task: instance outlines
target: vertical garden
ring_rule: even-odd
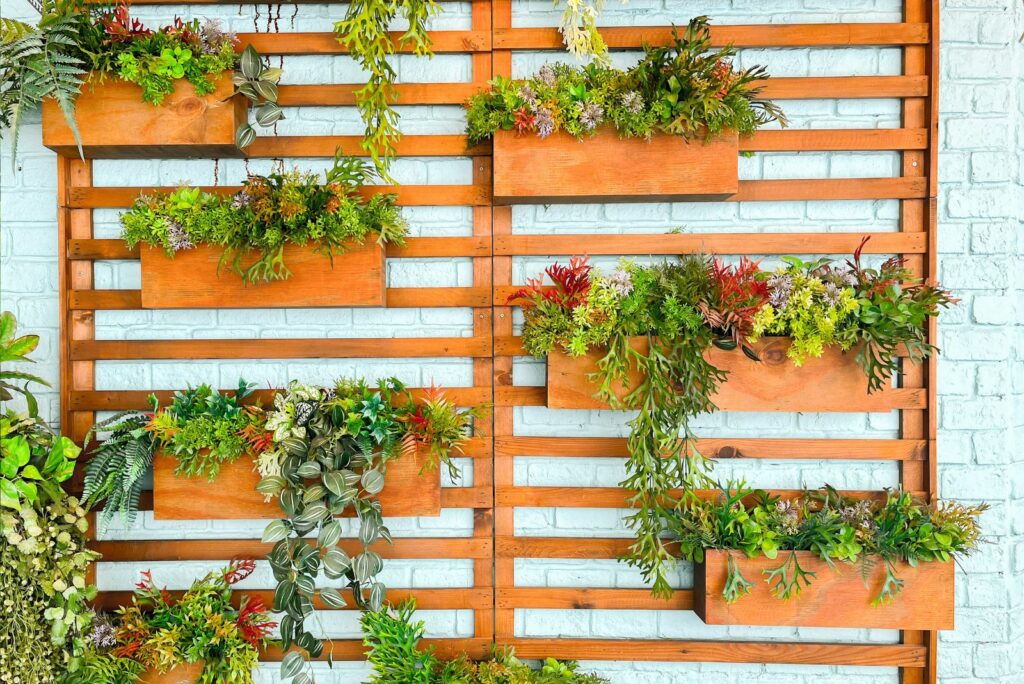
[[[112,5],[44,0],[33,17],[0,22],[0,124],[5,145],[56,157],[54,226],[30,240],[55,244],[58,336],[41,340],[6,294],[0,325],[1,682],[183,682],[574,683],[635,681],[652,662],[673,664],[663,681],[688,681],[709,664],[807,666],[809,675],[855,676],[858,667],[904,682],[937,681],[938,632],[955,628],[958,565],[983,548],[986,503],[941,498],[937,450],[938,319],[961,315],[963,294],[939,281],[936,200],[938,159],[938,3],[906,0],[890,13],[818,15],[732,7],[662,11],[566,0],[542,7],[505,0],[367,0],[338,5]]]

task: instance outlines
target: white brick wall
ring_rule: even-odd
[[[1016,40],[1024,31],[1024,7],[1013,0],[943,0],[940,221],[941,276],[964,302],[940,321],[939,450],[942,495],[993,503],[984,521],[992,543],[966,562],[957,584],[957,630],[941,635],[939,667],[943,684],[1022,681],[1021,590],[1024,580],[1024,478],[1018,453],[1024,374],[1021,333],[1022,245],[1019,233],[1024,204],[1024,50]],[[37,371],[57,383],[57,325],[54,155],[42,148],[37,114],[24,127],[14,172],[5,139],[0,160],[0,305],[16,311],[23,328],[42,334]],[[682,226],[693,232],[898,230],[898,205],[892,201],[697,203],[514,208],[513,229],[516,233],[658,232]],[[461,309],[98,312],[97,336],[102,339],[270,337],[468,336],[471,312]],[[471,385],[471,363],[460,359],[400,361],[369,360],[97,363],[98,388],[173,387],[208,381],[227,386],[241,374],[253,381],[278,384],[290,377],[326,382],[338,373],[394,374],[413,384]],[[846,640],[892,643],[898,634],[886,631],[708,628],[686,611],[526,611],[517,613],[516,633],[525,636]],[[703,0],[697,3],[633,0],[626,5],[609,0],[603,23],[610,25],[664,24],[706,12],[718,23],[863,22],[900,20],[900,0]],[[895,682],[895,669],[712,664],[586,663],[622,684],[659,684],[696,679],[709,682]],[[896,436],[896,415],[730,413],[703,418],[699,427],[706,434],[745,436]],[[898,482],[895,464],[857,461],[722,463],[720,476],[743,476],[756,486],[877,488]],[[898,174],[898,157],[888,153],[775,153],[741,160],[741,175],[747,179],[886,177]],[[898,49],[744,50],[742,64],[766,63],[773,74],[791,76],[898,74],[901,66]],[[96,184],[238,183],[248,168],[265,172],[271,162],[96,161]],[[326,31],[344,11],[343,5],[236,6],[184,7],[184,16],[219,16],[234,30]],[[898,127],[900,102],[881,99],[785,102],[794,128]],[[634,570],[610,561],[522,560],[515,564],[521,586],[642,586]],[[517,534],[626,536],[619,510],[526,508],[516,512]],[[610,486],[621,478],[622,463],[603,459],[517,459],[516,484]],[[623,435],[623,414],[517,409],[517,435]],[[110,531],[109,539],[257,538],[263,523],[158,523],[145,515],[133,529]],[[392,286],[465,286],[472,280],[469,260],[391,260],[388,279]],[[392,586],[472,586],[472,567],[467,561],[392,562],[384,572]],[[358,134],[362,127],[352,108],[291,108],[279,134]],[[356,82],[360,74],[347,58],[286,57],[283,61],[289,83]],[[402,159],[395,175],[405,183],[465,183],[471,172],[466,159]],[[401,56],[396,62],[403,81],[467,81],[470,73],[466,56],[439,56],[430,62]],[[407,209],[414,235],[470,235],[471,212],[464,208]],[[402,126],[409,133],[460,133],[464,122],[459,107],[404,107]],[[470,511],[448,511],[440,519],[392,521],[397,536],[469,536],[473,522]],[[554,26],[559,15],[548,0],[516,0],[514,26]],[[138,288],[138,265],[110,262],[97,264],[97,288]],[[469,611],[424,612],[432,636],[471,634]],[[157,579],[181,587],[211,564],[156,564]],[[140,567],[101,563],[98,580],[105,589],[128,588]],[[469,3],[447,3],[435,29],[468,29]],[[524,360],[515,365],[516,384],[543,384],[543,364]],[[360,663],[339,663],[323,682],[354,682],[367,675]],[[100,210],[95,217],[98,238],[117,236],[117,212]],[[353,614],[327,616],[330,635],[354,636]],[[533,70],[550,55],[521,54],[513,60],[517,76]],[[546,259],[525,258],[514,261],[518,281],[540,270]],[[136,7],[139,17],[164,22],[174,13],[171,7]],[[32,17],[26,0],[4,2],[4,16]],[[56,392],[41,392],[44,414],[57,417]],[[690,567],[678,571],[676,585],[690,586]],[[264,571],[248,581],[253,587],[272,584]],[[322,168],[325,160],[287,160],[311,168]],[[259,680],[276,681],[272,667]]]

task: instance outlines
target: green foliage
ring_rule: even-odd
[[[782,554],[782,564],[765,571],[765,579],[774,594],[783,599],[795,598],[816,576],[800,566],[795,551],[812,551],[831,565],[840,562],[859,565],[864,575],[879,561],[885,563],[886,579],[875,603],[893,600],[903,584],[895,574],[895,562],[946,562],[974,551],[982,543],[978,519],[987,505],[968,506],[949,501],[929,505],[914,499],[907,491],[889,491],[884,501],[860,500],[844,497],[831,487],[805,493],[799,500],[782,500],[761,490],[748,489],[742,482],[728,482],[714,499],[706,500],[687,495],[666,525],[672,539],[678,543],[681,557],[702,563],[705,549],[739,550],[749,557],[762,556],[773,559]],[[724,596],[728,602],[737,600],[753,586],[741,574],[734,560],[730,557]]]
[[[0,43],[0,129],[11,127],[12,134],[12,162],[16,159],[18,134],[24,114],[38,107],[44,98],[53,98],[59,106],[81,150],[81,141],[74,115],[74,106],[80,90],[85,63],[80,35],[86,20],[83,14],[71,13],[64,16],[44,17],[35,29],[19,22],[4,21]]]
[[[54,682],[57,674],[65,669],[77,667],[85,649],[84,634],[90,623],[92,614],[88,604],[96,595],[96,588],[86,583],[87,567],[100,555],[86,548],[88,524],[85,510],[76,498],[63,496],[46,502],[24,503],[16,511],[0,509],[0,591],[3,609],[0,613],[0,672],[17,674],[23,682]]]
[[[65,495],[61,485],[73,475],[75,463],[81,449],[68,438],[52,434],[46,426],[36,418],[9,413],[0,417],[0,506],[18,511],[27,506],[37,506],[62,501]]]
[[[397,98],[394,85],[397,74],[387,59],[399,49],[410,49],[417,56],[432,56],[431,41],[427,31],[427,22],[441,10],[435,0],[351,0],[345,18],[335,24],[334,31],[337,39],[366,73],[367,83],[356,91],[356,104],[366,127],[362,147],[371,157],[383,176],[390,181],[387,171],[396,153],[395,145],[401,134],[398,128],[398,114],[390,105]],[[389,32],[390,24],[399,15],[408,23],[408,28],[396,41]]]
[[[585,259],[573,258],[567,267],[555,264],[544,271],[550,282],[532,279],[509,299],[524,308],[523,346],[533,355],[542,357],[555,352],[579,357],[597,348],[604,353],[591,380],[597,387],[596,396],[617,408],[637,411],[629,424],[627,477],[622,484],[635,511],[626,519],[637,535],[625,560],[638,567],[657,595],[671,594],[666,574],[674,559],[662,534],[686,501],[671,494],[674,489],[690,490],[711,484],[710,463],[695,449],[696,439],[690,427],[693,417],[716,410],[712,397],[727,374],[706,361],[705,354],[712,345],[727,350],[740,348],[755,361],[757,355],[745,344],[766,335],[789,335],[793,339],[787,353],[796,365],[834,345],[844,350],[862,342],[866,345],[857,357],[868,376],[869,392],[895,367],[900,343],[915,348],[914,361],[930,352],[923,324],[950,300],[944,290],[908,281],[909,273],[893,260],[877,271],[861,267],[858,252],[846,267],[833,268],[826,259],[807,263],[795,257],[782,257],[787,266],[770,273],[761,271],[757,263],[744,258],[734,266],[700,255],[687,255],[674,262],[642,267],[626,260],[609,276],[593,273]],[[748,540],[769,555],[780,547],[770,538]],[[627,386],[632,370],[640,379],[636,386]]]
[[[220,75],[239,66],[233,77],[237,92],[253,102],[256,125],[271,126],[283,117],[277,102],[277,85],[282,71],[265,65],[251,45],[240,56],[235,52],[236,36],[223,30],[217,21],[182,20],[176,17],[173,23],[152,31],[130,16],[127,4],[88,7],[77,0],[61,0],[43,3],[43,15],[37,27],[9,19],[0,19],[0,128],[12,127],[16,154],[17,135],[24,112],[38,106],[45,97],[53,98],[61,108],[81,150],[81,141],[74,114],[75,103],[88,68],[93,71],[100,82],[108,75],[140,86],[143,100],[159,106],[182,79],[189,82],[200,97],[214,92]],[[244,123],[235,134],[239,147],[246,147],[256,136],[251,124]]]
[[[429,449],[429,458],[424,467],[428,470],[434,470],[442,463],[446,465],[452,479],[458,478],[459,473],[452,459],[456,455],[462,453],[462,445],[472,432],[474,420],[481,418],[488,412],[488,406],[481,406],[460,410],[439,388],[431,387],[426,393],[424,399],[406,419],[406,437]]]
[[[134,25],[125,6],[118,6],[110,14],[101,15],[99,22],[106,32],[100,39],[100,49],[93,62],[94,67],[105,73],[110,73],[141,88],[143,100],[158,106],[173,92],[177,81],[185,78],[200,96],[212,93],[216,88],[216,80],[222,73],[235,67],[239,59],[234,47],[235,39],[233,35],[222,32],[215,21],[201,26],[198,18],[187,22],[176,20],[174,24],[151,31]]]
[[[89,444],[92,437],[107,436],[94,449],[86,465],[82,496],[89,508],[105,501],[104,509],[97,514],[97,525],[102,532],[118,512],[126,523],[134,522],[137,512],[145,475],[149,470],[159,445],[152,432],[147,429],[153,414],[139,411],[124,411],[99,422],[91,428],[85,439],[85,444]],[[156,400],[151,398],[155,410]]]
[[[258,663],[259,649],[273,643],[270,635],[276,626],[262,602],[257,598],[243,596],[237,609],[232,604],[232,585],[250,574],[255,567],[255,561],[236,561],[223,570],[212,572],[194,583],[179,600],[174,601],[167,590],[158,588],[147,570],[135,591],[131,605],[119,608],[115,620],[105,617],[96,621],[90,636],[91,643],[84,667],[64,679],[61,684],[126,684],[136,681],[138,673],[144,670],[165,673],[182,664],[204,662],[197,684],[253,683],[252,673]]]
[[[947,291],[938,286],[924,283],[907,268],[902,258],[890,258],[877,269],[861,266],[859,248],[852,261],[848,262],[848,270],[856,284],[857,300],[856,325],[848,327],[842,331],[843,343],[848,347],[860,345],[856,358],[869,378],[869,390],[881,390],[894,374],[899,372],[898,353],[905,350],[912,362],[918,363],[932,354],[936,349],[927,341],[928,319],[937,316],[940,310],[958,302]]]
[[[23,335],[16,338],[17,322],[13,312],[5,311],[0,314],[0,364],[6,364],[14,362],[35,363],[27,356],[38,347],[39,338],[37,335]],[[6,370],[0,365],[0,402],[12,400],[16,392],[24,397],[30,415],[35,416],[38,412],[37,400],[27,387],[33,382],[48,387],[49,383],[36,375],[16,370]],[[23,386],[14,381],[23,381]]]
[[[121,215],[123,237],[130,248],[140,243],[162,248],[170,255],[203,243],[224,248],[221,265],[229,267],[249,283],[287,279],[291,274],[284,261],[285,246],[313,244],[326,258],[345,253],[347,242],[363,243],[375,235],[378,244],[404,244],[407,226],[395,204],[395,196],[382,193],[364,201],[358,191],[361,185],[376,178],[376,174],[365,161],[343,157],[339,151],[323,182],[314,174],[294,171],[263,176],[251,174],[240,192],[231,198],[197,189],[183,187],[171,193],[140,197],[129,211]]]
[[[467,105],[467,133],[473,145],[489,138],[498,130],[514,130],[520,133],[534,133],[542,138],[561,130],[579,139],[593,135],[602,124],[613,124],[622,137],[651,137],[656,131],[688,138],[708,138],[728,130],[747,134],[772,121],[786,122],[781,110],[771,102],[759,98],[760,84],[768,76],[763,66],[737,71],[732,69],[733,47],[711,50],[710,28],[706,16],[693,19],[681,36],[676,32],[672,46],[645,48],[645,57],[635,66],[624,72],[597,61],[581,68],[563,64],[547,65],[530,80],[493,79],[490,90],[473,95]]]
[[[441,661],[431,648],[420,649],[420,643],[424,635],[423,621],[414,621],[415,601],[410,599],[395,608],[364,612],[361,617],[364,644],[368,649],[368,658],[374,673],[368,684],[599,684],[608,682],[594,674],[579,673],[575,662],[562,662],[549,658],[544,661],[540,670],[534,670],[516,658],[512,650],[497,650],[489,661],[477,663],[463,655],[451,661]]]
[[[177,460],[176,475],[186,477],[205,477],[211,481],[217,478],[222,464],[233,462],[250,451],[246,436],[251,425],[263,425],[262,412],[256,407],[245,407],[240,404],[252,391],[253,385],[241,380],[234,394],[222,394],[207,385],[176,392],[170,405],[154,415],[147,428],[164,451]]]
[[[847,273],[830,269],[825,260],[806,263],[795,257],[782,257],[788,266],[779,269],[767,279],[772,296],[770,301],[758,311],[755,317],[751,339],[756,340],[765,335],[788,336],[793,339],[786,355],[799,367],[809,357],[820,357],[826,347],[839,346],[845,351],[853,341],[845,331],[856,324],[857,298]]]
[[[597,19],[605,4],[605,0],[554,0],[555,7],[564,1],[565,7],[559,31],[562,35],[567,50],[578,58],[592,58],[603,62],[607,62],[607,46],[597,27]],[[629,0],[621,0],[624,4]]]
[[[239,61],[239,69],[231,76],[237,93],[247,98],[254,109],[255,123],[262,127],[271,127],[283,118],[283,111],[278,104],[278,83],[283,71],[278,68],[272,68],[262,60],[254,47],[250,44],[243,52]],[[255,140],[256,134],[251,124],[247,123],[240,126],[236,133],[236,143],[239,148],[245,148]]]
[[[263,478],[256,489],[277,500],[285,516],[267,525],[262,541],[275,544],[268,557],[277,584],[273,610],[285,613],[281,620],[282,646],[297,645],[313,658],[322,655],[324,643],[309,630],[306,623],[316,597],[335,608],[346,604],[336,588],[316,588],[320,571],[330,580],[344,579],[360,609],[378,611],[387,591],[377,577],[384,565],[380,556],[368,548],[379,540],[392,541],[377,496],[382,490],[388,462],[421,446],[429,446],[444,461],[452,451],[458,451],[469,435],[452,431],[452,426],[466,426],[474,411],[464,419],[458,417],[453,406],[435,394],[433,409],[418,410],[409,391],[395,378],[380,381],[375,389],[357,380],[340,380],[330,389],[293,383],[275,398],[273,409],[268,411],[265,429],[272,437],[272,444],[260,454],[256,465]],[[336,517],[353,508],[362,551],[351,558],[339,544],[343,527]],[[312,675],[304,670],[300,653],[282,662],[281,677],[286,680],[311,681]],[[315,534],[316,544],[311,547],[303,538]]]

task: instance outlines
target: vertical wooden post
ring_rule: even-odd
[[[936,275],[936,183],[937,153],[936,124],[938,77],[937,65],[938,45],[938,3],[934,0],[905,0],[904,22],[929,23],[929,43],[925,46],[906,46],[903,51],[903,75],[930,77],[927,97],[904,99],[902,105],[902,127],[907,128],[926,128],[928,145],[925,151],[907,151],[902,153],[902,177],[927,178],[927,198],[900,201],[900,230],[904,232],[922,232],[927,234],[927,253],[909,258],[908,263],[918,276],[933,279]],[[936,429],[936,360],[934,356],[924,365],[914,365],[904,360],[902,387],[926,388],[927,406],[924,410],[903,410],[901,417],[901,438],[906,439],[924,439],[927,445],[925,461],[904,461],[901,465],[900,482],[904,489],[925,491],[929,499],[937,498]],[[901,681],[907,684],[934,684],[937,675],[936,668],[937,633],[933,631],[903,631],[901,637],[902,644],[924,645],[927,651],[925,668],[901,668]],[[934,319],[929,321],[928,341],[935,342],[936,324]]]

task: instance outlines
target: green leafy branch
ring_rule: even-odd
[[[401,134],[398,128],[399,116],[390,104],[396,99],[394,84],[398,74],[387,59],[399,50],[410,49],[415,55],[431,57],[433,53],[427,26],[427,21],[441,11],[435,0],[353,0],[349,5],[345,18],[335,24],[334,31],[338,40],[349,52],[367,75],[367,83],[356,91],[356,104],[366,128],[362,145],[386,180],[392,180],[387,172],[396,153],[396,143]],[[390,23],[400,14],[408,23],[408,29],[396,41],[389,32]]]

